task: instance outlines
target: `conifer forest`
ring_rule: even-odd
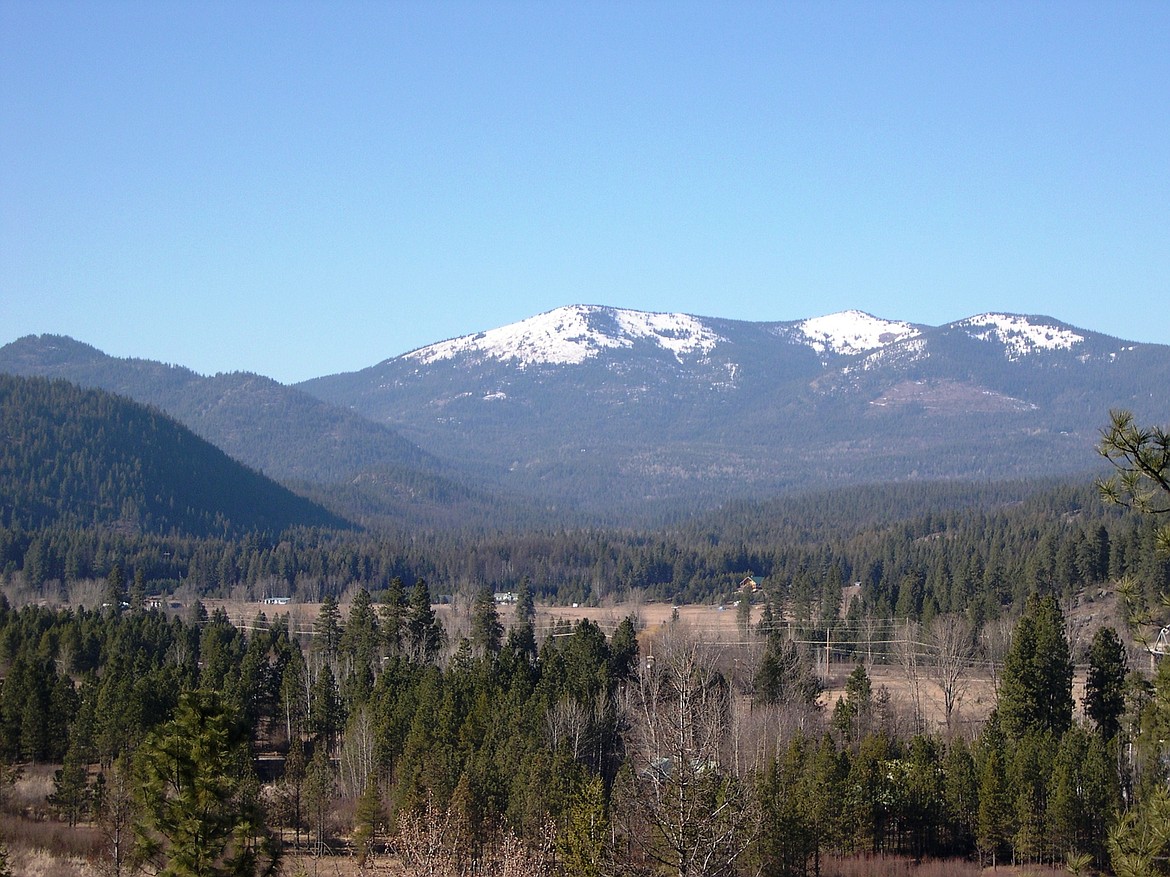
[[[869,487],[767,503],[744,503],[651,532],[564,530],[387,533],[340,527],[152,532],[6,509],[0,532],[0,873],[152,875],[371,874],[416,875],[793,875],[1043,873],[1142,875],[1170,873],[1170,665],[1159,659],[1170,579],[1165,520],[1169,458],[1165,435],[1117,412],[1099,450],[1114,466],[1098,485],[1064,482]]]

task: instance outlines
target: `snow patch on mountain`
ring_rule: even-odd
[[[873,371],[884,368],[895,367],[904,367],[929,358],[929,350],[925,339],[917,336],[912,336],[899,343],[890,345],[871,352],[854,365],[845,367],[841,372],[846,375],[860,371]]]
[[[1086,341],[1084,336],[1072,330],[1047,323],[1033,320],[1025,316],[997,313],[985,313],[960,321],[954,325],[967,331],[971,337],[985,341],[996,341],[1004,345],[1006,357],[1012,361],[1041,350],[1071,349],[1074,345]]]
[[[483,360],[515,361],[522,367],[539,364],[579,364],[598,355],[602,350],[631,348],[636,341],[648,340],[681,360],[684,355],[707,355],[723,338],[694,317],[682,314],[651,313],[595,306],[567,306],[499,328],[430,345],[407,354],[403,357],[425,364],[467,355]]]
[[[919,330],[910,323],[884,320],[858,310],[847,311],[804,320],[796,325],[797,334],[820,355],[829,352],[842,355],[852,355],[876,349],[919,334]]]

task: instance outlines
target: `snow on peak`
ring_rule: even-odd
[[[875,349],[919,334],[919,330],[909,323],[884,320],[857,310],[846,311],[805,320],[797,324],[796,329],[813,349],[822,354],[828,352],[845,355],[851,355]]]
[[[966,330],[974,338],[985,341],[997,341],[1004,345],[1007,358],[1014,360],[1039,350],[1069,349],[1074,345],[1085,340],[1084,336],[1069,329],[1024,316],[999,313],[985,313],[962,320],[955,325]]]
[[[577,305],[560,308],[499,328],[434,344],[404,355],[427,364],[465,354],[503,361],[516,361],[522,367],[537,364],[578,364],[597,355],[604,349],[629,348],[638,340],[650,340],[680,359],[686,354],[707,354],[723,339],[698,320],[690,315],[653,313],[596,306]]]

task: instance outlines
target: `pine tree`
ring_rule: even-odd
[[[66,752],[62,767],[54,773],[54,792],[49,800],[66,819],[72,828],[86,815],[89,805],[88,765],[84,763],[77,747],[71,744]]]
[[[1153,516],[1170,515],[1170,431],[1157,427],[1139,427],[1132,413],[1124,410],[1110,411],[1111,425],[1103,430],[1098,450],[1117,470],[1111,479],[1098,482],[1098,487],[1104,500],[1109,503],[1124,506]],[[1170,525],[1164,524],[1157,529],[1157,548],[1163,552],[1170,552]]]
[[[379,625],[387,655],[398,655],[402,647],[403,628],[407,604],[406,592],[401,578],[394,576],[381,596],[379,618]]]
[[[949,742],[943,763],[944,783],[943,793],[946,821],[949,828],[951,849],[959,853],[966,853],[972,849],[976,835],[978,820],[978,799],[979,783],[974,759],[966,742],[960,737],[955,737]]]
[[[322,602],[317,619],[314,625],[314,646],[329,660],[336,659],[342,636],[342,631],[340,619],[340,611],[336,598],[331,594],[327,594]]]
[[[144,570],[140,567],[135,570],[133,581],[129,593],[129,602],[131,611],[135,612],[139,612],[144,609],[146,597],[146,582]]]
[[[613,680],[618,681],[629,679],[637,668],[639,651],[637,636],[632,616],[626,616],[618,625],[610,639],[610,675]]]
[[[106,581],[106,591],[105,598],[107,606],[113,613],[117,614],[121,612],[126,598],[126,581],[124,573],[120,564],[115,563],[109,571]]]
[[[999,751],[993,747],[985,756],[979,780],[977,827],[977,841],[981,854],[990,858],[993,867],[997,864],[999,855],[1005,848],[1011,831],[1011,803],[1002,760]]]
[[[221,698],[211,691],[185,693],[173,719],[151,734],[136,754],[141,810],[135,828],[138,856],[155,867],[160,877],[218,877],[276,873],[277,848],[267,829],[256,785],[248,781],[249,754],[247,729],[240,726],[226,710]]]
[[[1090,648],[1088,673],[1085,687],[1084,704],[1085,714],[1093,720],[1103,738],[1109,741],[1121,731],[1121,718],[1125,710],[1125,680],[1127,672],[1127,663],[1124,647],[1113,627],[1101,627],[1095,634]]]
[[[518,590],[515,611],[515,621],[508,634],[508,646],[510,651],[530,664],[535,663],[537,656],[537,648],[535,632],[535,623],[536,613],[532,590],[527,578],[521,580]]]
[[[498,656],[502,642],[503,628],[499,618],[492,592],[485,587],[478,590],[473,600],[471,611],[470,641],[473,653],[478,656]]]
[[[355,827],[353,835],[353,844],[357,854],[359,870],[362,874],[373,852],[377,836],[384,826],[385,814],[378,781],[376,775],[372,775],[367,778],[365,787],[356,804],[354,817]]]
[[[565,828],[557,835],[557,848],[566,873],[575,877],[600,877],[603,871],[609,821],[606,813],[603,784],[600,776],[591,776],[577,791],[570,802],[565,820]]]
[[[432,608],[428,586],[424,580],[420,578],[416,582],[410,594],[406,623],[405,640],[407,655],[417,663],[433,663],[437,657],[442,646],[443,638],[443,629]]]
[[[1030,597],[1015,628],[1011,645],[1005,658],[997,708],[1004,733],[1010,738],[1021,739],[1030,731],[1049,731],[1058,738],[1071,725],[1073,708],[1072,689],[1073,668],[1064,627],[1064,619],[1054,596],[1037,597]]]
[[[324,746],[316,746],[307,768],[304,783],[304,799],[311,830],[315,838],[314,854],[320,855],[325,849],[328,839],[328,816],[336,790],[336,777]]]

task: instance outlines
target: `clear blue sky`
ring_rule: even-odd
[[[883,317],[938,324],[990,310],[1044,314],[1132,340],[1170,342],[1170,2],[970,2],[762,3],[612,2],[68,2],[5,0],[0,6],[0,344],[29,333],[65,333],[117,356],[143,356],[211,372],[249,369],[288,382],[364,367],[427,343],[502,325],[564,304],[588,303],[756,320],[798,319],[855,307]]]

